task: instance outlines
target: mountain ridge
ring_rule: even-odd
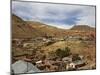
[[[12,14],[12,37],[15,38],[32,38],[44,36],[50,36],[59,37],[63,37],[67,35],[80,35],[78,34],[83,35],[85,35],[80,32],[84,31],[86,34],[88,30],[93,31],[96,29],[86,25],[76,25],[74,26],[70,29],[62,29],[48,25],[46,25],[46,24],[34,21],[25,21],[19,17],[14,14]],[[78,33],[76,33],[77,30]]]

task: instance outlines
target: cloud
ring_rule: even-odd
[[[23,2],[13,1],[12,4],[12,12],[20,17],[25,20],[30,20],[42,22],[53,26],[64,28],[69,28],[74,25],[79,25],[77,24],[82,25],[82,24],[85,25],[89,25],[94,27],[95,25],[95,7],[91,6],[85,6],[75,5],[55,4],[41,3],[27,2]]]

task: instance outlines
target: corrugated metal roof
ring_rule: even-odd
[[[30,63],[22,60],[18,60],[20,61],[16,61],[13,65],[12,63],[12,70],[13,70],[15,74],[24,73],[28,73],[41,72],[37,67]]]

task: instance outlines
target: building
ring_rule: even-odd
[[[17,61],[13,64],[11,65],[13,73],[16,74],[26,73],[30,73],[41,72],[37,67],[32,64],[28,62],[22,61],[24,60],[21,60]]]
[[[63,59],[62,57],[62,61],[67,61],[72,62],[72,58],[68,57],[64,57]]]

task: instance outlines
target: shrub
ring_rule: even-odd
[[[52,59],[56,58],[57,57],[55,51],[50,51],[49,54],[49,58]]]
[[[56,55],[60,57],[60,58],[63,57],[63,51],[61,49],[57,49],[56,51]]]
[[[80,60],[79,54],[74,54],[72,57],[72,61],[75,61]]]
[[[81,38],[79,38],[79,40],[84,40]]]
[[[65,47],[65,52],[68,57],[71,53],[70,50],[70,48],[69,47]]]
[[[60,48],[55,51],[57,52],[55,52],[58,57],[62,58],[70,55],[71,53],[70,54],[70,49],[67,47],[63,48],[65,49],[60,49]]]
[[[54,41],[51,41],[46,44],[48,46],[54,43]]]

